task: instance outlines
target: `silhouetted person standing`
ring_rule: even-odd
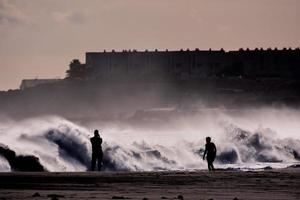
[[[100,131],[96,130],[94,132],[94,137],[90,138],[90,139],[92,146],[92,157],[91,166],[91,170],[94,171],[96,163],[97,162],[98,167],[98,171],[101,171],[103,155],[102,148],[102,139],[99,134],[99,132]]]
[[[211,138],[210,137],[206,137],[206,142],[205,149],[203,157],[203,159],[205,159],[205,155],[207,155],[206,158],[208,165],[208,167],[209,171],[214,170],[214,168],[213,163],[216,157],[217,150],[215,144],[211,142]]]

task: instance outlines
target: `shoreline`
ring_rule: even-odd
[[[0,172],[0,199],[49,199],[51,194],[58,195],[58,199],[113,199],[111,198],[128,199],[171,199],[178,198],[180,194],[186,199],[269,199],[299,199],[300,195],[300,168],[289,168],[285,169],[276,169],[260,171],[249,171],[219,170],[212,172],[201,170],[195,172],[181,171],[147,172]]]

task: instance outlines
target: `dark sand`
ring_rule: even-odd
[[[7,199],[54,199],[51,194],[59,195],[57,199],[113,199],[113,197],[121,199],[141,199],[145,198],[150,199],[177,199],[178,195],[182,195],[184,199],[212,199],[216,200],[227,199],[231,200],[235,198],[242,199],[278,199],[283,200],[300,199],[300,169],[285,169],[283,170],[271,170],[251,172],[223,171],[218,171],[211,173],[206,171],[190,172],[161,172],[121,173],[96,172],[64,173],[0,173],[0,200]]]

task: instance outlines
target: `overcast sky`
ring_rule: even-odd
[[[269,47],[300,47],[300,0],[0,0],[0,90],[4,90],[17,88],[23,78],[49,78],[64,77],[70,61],[74,58],[78,58],[84,63],[85,51],[93,51],[132,49],[142,50],[147,49],[179,49],[183,48],[218,49],[223,48],[227,50],[242,48]]]

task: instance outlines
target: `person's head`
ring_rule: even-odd
[[[210,143],[211,142],[211,138],[210,137],[206,137],[206,143]]]
[[[96,137],[100,137],[99,132],[100,131],[96,130],[94,132],[94,136]]]

